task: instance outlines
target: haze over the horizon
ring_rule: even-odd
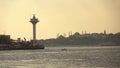
[[[36,16],[40,21],[41,22],[37,23],[37,39],[49,38],[53,38],[57,36],[55,35],[58,33],[64,34],[62,33],[68,33],[69,31],[76,32],[81,32],[86,30],[89,33],[97,32],[99,33],[104,31],[105,30],[110,33],[110,32],[115,33],[120,32],[119,28],[120,24],[120,0],[0,0],[0,34],[7,34],[11,35],[13,39],[20,37],[22,38],[25,37],[28,39],[32,39],[32,25],[29,21],[33,14],[36,14]]]

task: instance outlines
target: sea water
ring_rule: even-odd
[[[61,46],[63,47],[58,46],[60,47],[47,47],[43,50],[40,49],[36,50],[10,50],[0,51],[0,68],[120,68],[120,46],[84,46],[68,47],[70,46],[65,47]]]

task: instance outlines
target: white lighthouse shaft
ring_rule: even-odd
[[[36,38],[36,24],[33,24],[33,41],[35,44]]]

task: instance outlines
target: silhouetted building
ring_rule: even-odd
[[[80,37],[80,33],[79,32],[75,32],[73,36],[78,37]]]
[[[0,35],[0,44],[9,44],[11,40],[10,37],[10,35]]]

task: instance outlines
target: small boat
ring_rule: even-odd
[[[65,48],[61,49],[61,51],[68,51],[66,50],[68,49]]]

